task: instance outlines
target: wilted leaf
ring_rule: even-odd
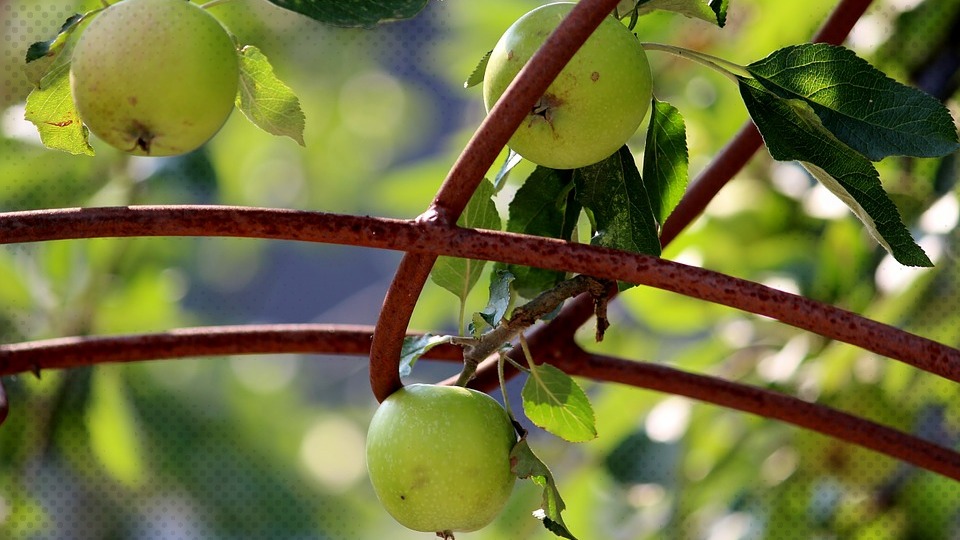
[[[25,119],[33,123],[37,128],[43,144],[50,148],[66,151],[73,154],[94,155],[93,148],[89,145],[89,130],[82,124],[72,98],[69,82],[69,65],[65,64],[48,73],[41,82],[27,97],[25,112]]]
[[[562,499],[551,471],[533,452],[524,437],[513,448],[510,455],[511,469],[515,475],[521,478],[528,478],[543,488],[542,505],[538,511],[534,512],[534,516],[541,520],[546,528],[556,535],[571,540],[577,540],[567,528],[562,519],[561,512],[566,508]]]
[[[728,0],[640,0],[638,13],[642,15],[654,10],[672,11],[693,18],[697,18],[721,27],[725,26],[728,4]]]
[[[514,280],[514,276],[508,271],[498,270],[495,275],[496,277],[491,281],[488,305],[478,314],[492,327],[496,327],[504,317],[512,301],[511,288],[511,284]]]
[[[434,335],[428,333],[420,336],[409,336],[404,339],[401,351],[399,372],[401,377],[405,377],[409,376],[417,360],[433,348],[438,345],[450,342],[451,337],[446,335]]]

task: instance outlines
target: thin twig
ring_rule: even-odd
[[[563,369],[571,374],[584,376],[598,381],[615,382],[688,397],[795,425],[884,454],[956,480],[960,480],[960,453],[920,438],[832,408],[802,400],[773,391],[702,375],[692,374],[662,365],[648,362],[634,362],[606,356],[588,354],[564,365]]]

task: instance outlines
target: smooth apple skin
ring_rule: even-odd
[[[371,420],[366,446],[368,472],[375,491],[385,509],[401,524],[413,530],[427,532],[452,531],[474,531],[487,525],[499,514],[509,498],[515,482],[515,476],[510,469],[509,454],[516,441],[515,431],[503,407],[487,394],[460,387],[413,384],[404,387],[387,398],[380,406]]]
[[[612,155],[634,134],[647,113],[652,97],[651,71],[645,53],[637,38],[621,23],[612,17],[607,17],[549,87],[538,105],[526,118],[507,144],[526,159],[539,165],[557,169],[572,169],[594,164]],[[502,36],[491,53],[485,72],[483,87],[484,102],[488,113],[521,69],[573,7],[574,3],[560,2],[539,7],[519,18]]]
[[[164,156],[183,154],[199,147],[219,131],[233,110],[239,82],[239,60],[233,40],[214,17],[198,6],[185,0],[122,0],[97,15],[82,32],[73,53],[70,72],[71,92],[81,120],[94,134],[112,146],[136,155]]]

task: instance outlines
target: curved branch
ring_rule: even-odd
[[[618,0],[582,0],[571,11],[517,75],[474,134],[454,164],[422,219],[449,225],[455,224],[483,177],[514,132],[558,74],[597,27],[616,7]],[[379,402],[402,386],[398,373],[401,342],[420,294],[436,260],[435,254],[407,254],[403,257],[385,298],[382,311],[377,323],[370,359],[371,388]]]
[[[161,333],[116,336],[70,337],[0,345],[0,376],[29,372],[38,373],[44,369],[66,369],[101,364],[212,356],[291,353],[353,355],[365,356],[369,353],[373,326],[307,324],[278,324],[199,327],[176,329]],[[445,344],[432,348],[424,358],[462,362],[462,348]]]
[[[549,361],[568,373],[600,381],[613,382],[679,395],[786,422],[870,449],[960,481],[960,454],[917,437],[822,405],[812,404],[784,394],[710,376],[694,374],[665,366],[585,353],[573,340],[562,343],[552,343],[547,355],[537,354],[543,349],[533,349],[538,362]],[[20,343],[0,346],[0,376],[42,369],[69,368],[96,364],[205,356],[266,353],[315,353],[366,356],[370,351],[372,326],[299,325],[227,326],[177,329],[162,333],[106,337],[73,337]],[[440,345],[430,350],[425,358],[460,362],[462,349],[453,345]]]
[[[869,449],[960,481],[960,453],[918,437],[826,406],[808,402],[782,393],[706,375],[695,374],[655,363],[633,361],[585,352],[572,338],[560,342],[543,339],[541,343],[529,343],[536,363],[550,363],[568,374],[605,382],[613,382],[685,397],[785,422]],[[471,382],[488,386],[491,372],[497,372],[497,359],[491,358],[481,365],[483,375]],[[526,361],[516,348],[510,352],[512,358],[523,365]]]
[[[343,244],[502,262],[584,274],[594,277],[646,285],[761,315],[904,362],[960,383],[960,351],[936,342],[826,304],[724,274],[655,257],[555,239],[504,232],[467,229],[436,223],[313,212],[256,208],[207,206],[145,206],[86,209],[43,210],[0,214],[0,243],[116,236],[223,236],[267,238]]]
[[[960,453],[920,438],[826,406],[808,402],[773,391],[707,376],[694,374],[657,364],[636,362],[582,352],[576,360],[566,362],[563,368],[568,373],[606,382],[616,382],[687,397],[781,421],[801,427],[878,452],[960,481]]]
[[[406,333],[412,313],[437,258],[434,254],[408,253],[403,256],[384,299],[373,336],[373,340],[369,360],[369,374],[372,391],[380,403],[402,386],[399,371],[399,365],[402,348],[402,338]]]

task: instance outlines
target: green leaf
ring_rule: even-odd
[[[569,239],[575,227],[581,208],[573,195],[572,171],[537,167],[525,181],[515,195],[509,206],[509,214],[506,230],[510,232],[562,239]],[[506,267],[516,278],[513,285],[518,294],[526,298],[533,298],[541,292],[550,288],[566,278],[566,273],[512,264]]]
[[[654,97],[651,109],[651,119],[647,133],[643,166],[643,180],[647,191],[654,216],[661,226],[680,201],[688,182],[688,154],[684,121],[678,110],[668,103],[659,101]]]
[[[543,488],[542,501],[542,506],[534,515],[543,522],[544,526],[555,535],[572,540],[577,540],[568,530],[562,519],[561,512],[565,509],[565,505],[561,497],[554,478],[548,467],[535,455],[524,437],[514,445],[510,455],[511,471],[520,478],[528,478]]]
[[[385,22],[411,18],[419,13],[427,5],[428,0],[365,0],[360,1],[326,0],[268,0],[274,4],[282,8],[296,12],[328,25],[343,27],[360,27],[369,28]]]
[[[36,42],[29,46],[25,58],[24,73],[34,86],[38,87],[43,78],[57,65],[64,61],[61,53],[65,50],[68,38],[82,21],[102,10],[98,9],[84,14],[74,14],[65,21],[54,38],[46,41]]]
[[[401,377],[406,377],[410,375],[415,364],[421,357],[434,347],[451,341],[451,336],[445,335],[434,335],[428,333],[420,336],[409,336],[404,339],[401,351],[399,372]]]
[[[46,75],[38,86],[27,97],[25,112],[25,119],[31,122],[37,127],[42,143],[47,147],[64,151],[77,155],[94,155],[94,149],[90,146],[88,129],[81,122],[72,98],[69,82],[69,64],[63,64]]]
[[[469,88],[481,84],[484,77],[487,64],[492,53],[492,49],[484,54],[473,71],[464,83],[464,88]]]
[[[468,295],[481,276],[486,262],[477,260],[457,258],[443,256],[439,257],[431,273],[431,279],[438,285],[446,289],[465,302]],[[494,193],[494,187],[488,180],[484,179],[470,200],[466,208],[457,223],[459,227],[495,230],[501,230],[501,221],[492,197]]]
[[[496,327],[506,314],[512,301],[511,288],[511,284],[515,278],[509,271],[499,270],[495,274],[495,279],[492,280],[489,291],[489,300],[487,305],[479,314],[490,327]]]
[[[891,155],[922,157],[939,157],[959,149],[956,126],[947,109],[935,98],[919,90],[894,81],[846,48],[825,44],[805,44],[782,48],[764,59],[747,66],[747,70],[769,91],[784,99],[802,100],[810,106],[825,127],[844,143],[874,162]]]
[[[90,441],[91,451],[108,473],[123,484],[134,488],[142,483],[144,475],[142,453],[135,415],[129,399],[124,391],[124,385],[116,368],[98,367],[94,372],[90,390],[91,402],[86,412],[86,420]]]
[[[244,46],[239,54],[240,66],[240,81],[236,104],[243,114],[254,124],[270,134],[289,137],[304,147],[303,133],[305,126],[305,117],[300,107],[299,100],[289,87],[277,78],[267,58],[255,46]]]
[[[728,5],[728,0],[640,0],[638,8],[638,14],[643,15],[655,10],[673,11],[692,18],[697,18],[718,26],[722,28],[725,25]]]
[[[883,189],[877,172],[868,159],[846,145],[825,128],[809,104],[800,100],[786,100],[773,95],[757,82],[749,79],[740,79],[740,88],[743,99],[772,156],[780,161],[798,161],[829,189],[840,197],[866,226],[873,237],[902,264],[912,266],[932,266],[931,261],[913,239],[901,220],[896,207]]]
[[[576,199],[584,207],[591,211],[595,227],[592,244],[633,252],[659,256],[661,249],[656,222],[644,184],[635,162],[628,148],[624,146],[608,159],[594,165],[574,170],[573,177],[576,189]]]
[[[595,439],[597,435],[594,412],[587,396],[577,383],[571,377],[561,370],[548,364],[535,365],[531,363],[529,376],[522,390],[523,406],[526,416],[536,425],[559,437],[570,442],[583,442]]]
[[[523,159],[519,154],[511,149],[508,149],[508,153],[503,163],[495,176],[493,183],[495,187],[495,191],[499,193],[508,178],[510,173]]]

